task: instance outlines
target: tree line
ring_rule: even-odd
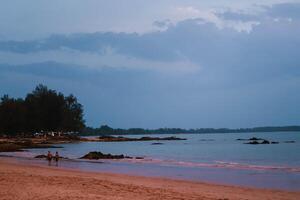
[[[281,132],[296,131],[300,131],[300,126],[280,126],[266,127],[244,128],[233,129],[225,128],[206,128],[190,129],[174,128],[170,128],[148,129],[138,128],[122,129],[118,128],[116,129],[112,128],[107,125],[103,125],[98,128],[86,127],[82,130],[81,135],[124,135],[133,134],[131,135],[140,134],[168,134],[191,133],[199,134],[204,133],[235,133],[258,132]]]
[[[59,132],[57,131],[66,132],[77,132],[82,130],[85,126],[83,118],[83,106],[78,102],[76,97],[72,95],[66,96],[59,92],[49,89],[45,86],[40,84],[30,93],[28,93],[24,99],[20,98],[12,98],[7,95],[2,95],[0,103],[0,134],[10,135],[27,134],[31,134],[42,131],[47,132],[52,131]]]

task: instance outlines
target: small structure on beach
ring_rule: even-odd
[[[78,132],[67,132],[57,131],[59,132],[51,131],[42,131],[34,133],[34,137],[37,138],[58,138],[65,137],[74,136],[78,134]]]

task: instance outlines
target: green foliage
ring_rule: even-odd
[[[58,93],[54,90],[49,90],[45,85],[38,85],[35,90],[28,94],[25,99],[17,99],[11,98],[7,95],[5,95],[1,98],[0,107],[0,134],[16,135],[21,133],[25,134],[43,131],[79,131],[84,128],[83,111],[83,107],[72,94],[65,97],[62,93]]]

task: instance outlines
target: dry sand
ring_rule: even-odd
[[[294,200],[300,200],[300,192],[292,192],[276,190],[256,189],[252,188],[229,186],[211,184],[187,181],[182,181],[159,178],[150,178],[115,174],[103,173],[95,173],[52,167],[20,164],[17,160],[9,158],[0,158],[0,200],[34,200],[38,199],[61,200],[68,199],[72,200],[81,199],[126,199],[130,200],[155,199],[163,200],[172,199],[219,199],[217,200],[225,199],[232,200],[239,199],[248,200],[252,199],[259,200]]]

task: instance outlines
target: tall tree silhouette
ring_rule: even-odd
[[[11,98],[7,95],[5,95],[1,98],[0,107],[0,133],[8,134],[27,133],[32,133],[42,131],[79,131],[84,128],[83,111],[83,107],[77,100],[75,96],[71,95],[65,97],[62,93],[58,93],[54,90],[49,89],[43,85],[38,85],[32,92],[28,94],[24,100]]]
[[[0,111],[0,132],[4,132],[5,133],[14,135],[14,134],[22,132],[26,129],[26,118],[25,113],[26,115],[26,109],[24,105],[24,100],[11,98],[7,95],[5,95],[1,98]]]
[[[84,129],[83,113],[83,109],[82,105],[77,102],[77,98],[75,96],[71,95],[70,95],[66,97],[65,98],[65,106],[63,110],[62,130],[66,131],[69,130],[81,130],[83,127]]]

